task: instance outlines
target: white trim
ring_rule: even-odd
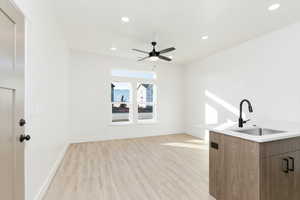
[[[48,176],[41,187],[39,191],[35,197],[34,200],[42,200],[44,197],[55,175],[60,166],[69,147],[70,143],[66,143],[63,149],[52,167]]]
[[[187,131],[186,130],[186,134],[189,135],[199,138],[203,140],[205,139],[205,137],[203,133],[194,133]]]
[[[16,0],[7,0],[19,11],[20,11],[25,18],[25,24],[27,20],[28,21],[30,22],[31,20],[26,9],[25,10],[24,2],[23,5],[20,1]]]
[[[102,137],[96,137],[94,138],[84,138],[74,139],[70,140],[70,144],[77,144],[82,143],[93,142],[97,142],[111,140],[113,139],[105,139]]]
[[[131,121],[125,121],[123,122],[112,122],[108,125],[111,126],[124,126],[129,125],[133,125],[135,124]]]
[[[161,134],[155,134],[157,133],[146,135],[148,136],[140,136],[122,137],[106,137],[108,138],[102,137],[84,138],[73,139],[68,142],[71,144],[85,143],[90,142],[99,142],[113,140],[131,139],[138,138],[144,138],[158,136],[170,135],[177,134],[182,134],[186,132],[182,131],[178,131],[174,130],[172,131],[164,131],[167,133]]]
[[[144,80],[155,81],[157,78],[157,73],[155,71],[151,70],[138,70],[126,68],[126,69],[119,68],[121,69],[115,68],[114,68],[110,70],[111,72],[110,76],[118,79],[120,78],[123,79],[128,79],[133,80],[131,79],[140,80]],[[149,78],[137,77],[123,76],[113,75],[113,71],[115,70],[122,71],[132,72],[145,73],[151,73],[155,76],[153,78]]]
[[[147,119],[143,120],[137,120],[137,125],[150,124],[158,124],[159,123],[158,120],[154,119]]]

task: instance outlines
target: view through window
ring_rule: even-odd
[[[138,113],[138,120],[147,120],[154,119],[154,85],[152,84],[138,84],[137,91],[137,95]]]
[[[146,72],[142,71],[118,70],[112,70],[112,76],[114,81],[111,82],[111,94],[112,116],[112,122],[115,123],[138,122],[144,122],[154,120],[156,120],[156,88],[154,82],[156,78],[156,74],[151,71]],[[133,84],[137,87],[132,88]]]
[[[111,83],[111,92],[112,112],[112,122],[128,122],[132,119],[130,119],[131,99],[131,85],[130,83],[118,82],[115,82]]]

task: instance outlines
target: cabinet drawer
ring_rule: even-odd
[[[264,158],[272,156],[296,151],[300,150],[300,137],[296,137],[298,138],[293,138],[276,141],[263,143],[260,146],[261,157]]]

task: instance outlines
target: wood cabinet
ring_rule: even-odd
[[[224,161],[223,153],[221,153],[222,149],[224,149],[223,146],[223,136],[222,138],[220,134],[213,134],[211,135],[212,145],[214,145],[215,143],[216,146],[211,147],[209,153],[209,162],[211,167],[209,171],[209,180],[210,178],[209,185],[209,189],[210,193],[213,197],[217,198],[218,194],[220,194],[223,192],[219,191],[223,188],[217,186],[219,185],[218,181],[222,179],[221,175],[222,173],[222,168],[221,168],[217,166],[222,166]]]
[[[288,173],[288,160],[289,156],[292,156],[289,154],[281,154],[283,155],[279,155],[266,158],[262,159],[262,180],[261,178],[262,184],[261,183],[262,191],[262,196],[261,194],[262,199],[267,200],[285,200],[283,199],[291,200],[293,199],[291,195],[292,195],[294,174],[290,173]]]
[[[210,180],[210,194],[218,200],[300,200],[300,138],[295,138],[273,142],[259,143],[246,140],[236,137],[226,135],[214,132],[210,132],[210,172],[209,176]]]
[[[293,194],[294,192],[293,200],[299,200],[300,198],[300,151],[297,151],[292,155],[295,159],[295,164],[294,179],[293,177],[294,183],[294,187]]]
[[[265,156],[261,160],[261,199],[266,200],[280,200],[284,199],[291,200],[300,200],[300,151],[297,144],[293,148],[290,143],[291,139],[285,140],[265,144],[261,144],[264,149],[267,145],[272,145],[275,149],[270,151],[277,151],[277,155],[272,154],[268,156],[261,154]],[[290,152],[286,152],[288,148],[292,148]],[[282,151],[278,151],[278,147],[280,150]]]

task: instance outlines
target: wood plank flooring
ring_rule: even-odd
[[[152,137],[134,139],[118,140],[88,143],[74,144],[70,146],[62,163],[46,194],[44,200],[213,200],[208,193],[208,177],[209,173],[208,168],[208,146],[197,138],[183,134]]]

